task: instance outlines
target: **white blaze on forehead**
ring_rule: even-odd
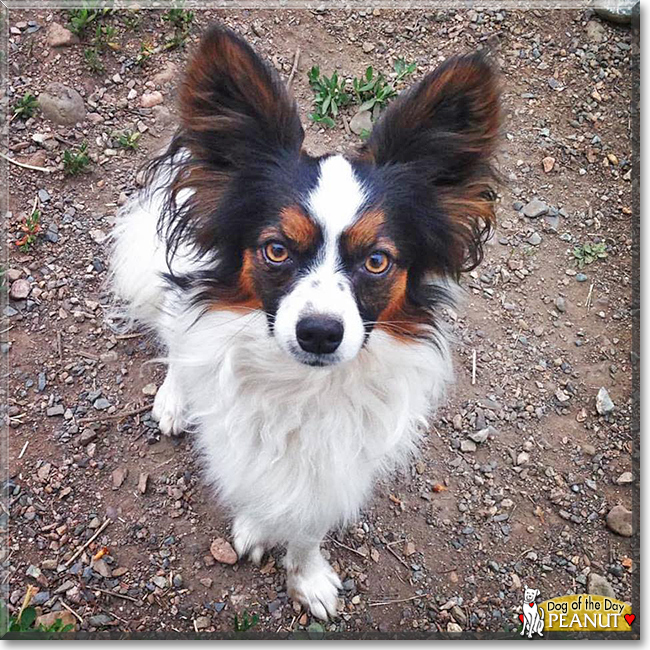
[[[366,197],[362,184],[358,180],[350,163],[342,155],[337,155],[326,158],[321,162],[319,183],[309,196],[308,203],[309,210],[322,227],[325,240],[329,248],[334,244],[343,230],[352,224]]]

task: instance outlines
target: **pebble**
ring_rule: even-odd
[[[65,125],[72,125],[82,121],[85,117],[86,111],[83,99],[77,91],[58,82],[51,82],[39,96],[39,104],[44,116],[53,122]]]
[[[362,44],[362,48],[364,53],[368,53],[372,52],[375,48],[374,44],[371,43],[367,41]]]
[[[163,85],[175,79],[179,78],[179,71],[178,67],[174,62],[168,61],[163,69],[158,73],[152,77],[153,83],[157,85]]]
[[[128,468],[118,468],[113,471],[111,475],[113,487],[113,489],[118,489],[124,482],[128,475]]]
[[[555,158],[549,156],[542,159],[542,163],[543,169],[545,173],[549,173],[553,170],[555,163]]]
[[[613,507],[607,515],[606,520],[607,527],[614,532],[625,537],[631,537],[633,533],[632,520],[632,513],[623,506],[621,504]]]
[[[211,626],[212,621],[210,616],[199,616],[194,620],[194,624],[197,630],[205,629]]]
[[[140,105],[144,108],[151,108],[158,105],[162,104],[164,100],[163,95],[158,91],[154,91],[150,92],[147,92],[143,94],[140,100]]]
[[[46,413],[48,417],[63,416],[65,412],[65,407],[61,404],[57,404],[47,409]]]
[[[110,624],[113,619],[109,615],[105,614],[98,614],[89,617],[88,622],[90,626],[97,627],[105,626]]]
[[[616,482],[620,485],[629,484],[634,482],[634,475],[630,472],[628,471],[623,473],[617,478]]]
[[[474,442],[480,444],[485,442],[491,434],[493,435],[497,433],[495,429],[490,426],[479,431],[471,433],[467,436]]]
[[[461,431],[462,429],[463,419],[461,414],[457,414],[453,417],[452,422],[453,426],[456,431]]]
[[[47,42],[49,46],[54,48],[71,46],[79,43],[79,38],[69,30],[64,27],[60,24],[56,22],[52,22],[48,28],[47,37]]]
[[[528,464],[530,457],[529,453],[525,451],[523,451],[518,454],[516,461],[516,465],[520,466]]]
[[[99,411],[108,409],[111,405],[111,404],[106,398],[102,397],[100,397],[93,402],[93,406],[96,410],[100,410]]]
[[[461,445],[460,448],[462,452],[475,452],[477,448],[476,443],[471,440],[467,439],[461,441]]]
[[[22,300],[27,298],[31,290],[31,286],[28,280],[20,278],[14,281],[11,285],[10,291],[9,293],[11,298],[15,300]]]
[[[166,578],[162,576],[154,576],[152,579],[153,584],[154,584],[161,589],[166,590],[169,586],[169,584]]]
[[[35,619],[35,627],[42,625],[45,627],[50,627],[55,624],[57,620],[60,620],[62,627],[69,625],[73,625],[72,629],[76,629],[77,620],[72,613],[66,610],[61,610],[42,614]]]
[[[372,130],[372,126],[371,111],[360,111],[354,115],[350,122],[350,130],[357,135],[361,135],[364,130],[368,132]]]
[[[142,393],[147,396],[155,396],[157,392],[157,387],[155,383],[149,383],[142,388]]]
[[[542,241],[542,237],[536,232],[535,232],[527,239],[528,243],[534,246],[538,246]]]
[[[615,593],[613,588],[606,578],[597,574],[592,572],[589,575],[587,579],[587,590],[589,594],[597,595],[615,599]]]
[[[222,538],[216,538],[212,543],[210,547],[210,551],[213,558],[220,563],[231,565],[235,564],[238,560],[238,556],[234,549],[228,541]]]
[[[147,490],[149,475],[148,473],[142,472],[139,476],[138,485],[138,489],[141,494],[145,494]]]
[[[598,392],[596,399],[596,408],[597,412],[601,415],[606,415],[612,412],[615,408],[614,404],[609,395],[607,390],[603,387],[601,387]]]
[[[85,446],[94,441],[97,437],[97,431],[93,429],[88,428],[83,430],[79,438],[79,441],[82,446]]]
[[[578,282],[584,282],[588,279],[586,274],[580,272],[578,273],[577,273],[575,277]]]
[[[549,209],[547,205],[543,202],[537,199],[533,199],[527,204],[523,208],[523,213],[526,217],[531,218],[537,218],[547,213]]]
[[[557,297],[555,301],[555,306],[558,311],[562,313],[566,312],[566,303],[565,298],[561,297]]]

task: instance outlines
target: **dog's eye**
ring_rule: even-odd
[[[286,247],[282,244],[278,242],[271,242],[266,244],[263,250],[266,260],[273,264],[281,264],[289,259],[289,253]]]
[[[373,274],[381,274],[387,271],[391,264],[390,257],[385,252],[379,251],[375,251],[366,258],[364,266],[367,271]]]

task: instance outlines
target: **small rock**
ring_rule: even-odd
[[[221,563],[231,565],[235,564],[238,560],[237,554],[228,541],[222,538],[216,538],[212,543],[210,547],[210,551],[215,560]]]
[[[523,451],[518,454],[516,461],[516,465],[520,466],[525,465],[529,462],[530,458],[530,455],[525,451]]]
[[[91,626],[95,627],[99,627],[109,625],[113,619],[109,615],[105,614],[98,614],[89,617],[88,622]]]
[[[357,135],[361,135],[364,130],[368,132],[372,130],[372,126],[371,111],[358,111],[350,121],[350,130]]]
[[[477,448],[476,443],[471,440],[467,439],[461,441],[461,445],[460,448],[462,452],[469,452],[467,453],[475,452]]]
[[[203,578],[199,579],[199,581],[201,584],[207,588],[209,588],[212,586],[213,582],[214,581],[210,578]]]
[[[552,171],[555,164],[555,159],[552,157],[548,156],[542,159],[542,166],[545,173],[548,173]]]
[[[97,431],[89,428],[83,430],[79,438],[79,441],[82,446],[85,446],[94,441],[97,437]]]
[[[83,99],[77,91],[66,86],[58,82],[51,82],[41,94],[39,98],[39,104],[45,117],[58,124],[71,125],[83,121],[86,111]]]
[[[631,537],[633,533],[632,520],[632,513],[620,504],[611,509],[606,518],[606,523],[609,529],[618,534],[625,537]]]
[[[106,398],[102,397],[100,397],[93,402],[93,407],[97,410],[104,410],[108,409],[111,405],[111,404]]]
[[[628,471],[623,473],[618,477],[616,482],[620,485],[629,484],[634,482],[634,475],[630,472]]]
[[[613,588],[605,577],[604,577],[592,572],[589,575],[587,581],[587,590],[589,594],[597,595],[615,599],[615,593]]]
[[[88,233],[92,240],[98,244],[102,244],[106,241],[107,237],[106,233],[99,229],[91,229]]]
[[[142,392],[144,395],[151,396],[155,396],[157,391],[157,389],[156,384],[152,383],[149,383],[142,388]]]
[[[607,391],[604,387],[601,387],[598,392],[596,399],[596,408],[597,412],[601,415],[605,415],[611,413],[615,407]]]
[[[460,431],[462,430],[462,425],[463,421],[462,416],[461,414],[457,414],[453,417],[452,422],[453,426],[455,430]]]
[[[150,92],[147,92],[143,94],[140,100],[140,105],[144,108],[151,108],[158,105],[162,104],[164,100],[163,95],[158,91],[154,91]]]
[[[557,310],[562,313],[566,312],[566,302],[564,298],[562,297],[558,297],[555,301],[555,305]]]
[[[371,43],[367,41],[362,44],[362,48],[364,53],[368,53],[372,52],[375,48],[374,44]]]
[[[138,485],[138,489],[141,494],[145,494],[147,490],[149,475],[148,473],[142,472],[139,476]]]
[[[404,546],[404,547],[403,551],[405,556],[408,557],[414,554],[415,554],[416,550],[415,544],[413,542],[409,541]]]
[[[490,437],[495,437],[498,432],[493,426],[489,426],[479,431],[469,434],[469,438],[476,443],[480,444],[486,441]]]
[[[27,298],[31,290],[31,286],[28,280],[22,278],[16,280],[11,284],[10,293],[10,297],[15,300],[22,300]]]
[[[523,213],[526,217],[531,218],[537,218],[547,213],[549,209],[547,205],[543,202],[538,199],[532,199],[529,203],[525,205],[523,209]]]
[[[65,609],[60,611],[50,612],[37,617],[35,621],[35,627],[39,627],[41,625],[48,628],[55,624],[57,620],[61,620],[61,627],[64,627],[68,625],[73,625],[72,630],[76,629],[76,620],[73,614]]]
[[[46,413],[48,417],[59,416],[63,416],[65,412],[65,408],[62,404],[58,404],[56,405],[51,407],[47,409]]]
[[[211,626],[212,621],[210,616],[200,616],[195,619],[194,623],[197,630],[205,629]]]
[[[47,33],[47,42],[49,46],[54,48],[74,45],[80,42],[78,37],[60,24],[52,21]]]
[[[165,66],[160,72],[153,76],[152,80],[154,84],[159,85],[163,85],[179,77],[179,72],[178,67],[174,62],[168,61]]]
[[[460,633],[463,631],[461,626],[457,623],[450,621],[447,625],[447,631],[453,633]]]
[[[575,277],[578,282],[584,282],[588,279],[586,274],[580,272],[578,273],[577,273]]]
[[[161,589],[166,589],[170,586],[166,578],[162,576],[154,576],[152,579],[153,584],[154,584]]]
[[[49,475],[51,468],[51,463],[46,463],[40,467],[37,472],[37,476],[41,482],[45,482]]]
[[[528,243],[534,246],[538,246],[542,241],[542,237],[536,232],[534,232],[528,239]]]
[[[128,468],[117,468],[112,472],[111,477],[112,477],[113,489],[118,489],[124,482],[128,475]]]

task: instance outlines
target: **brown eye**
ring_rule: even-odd
[[[289,257],[289,252],[285,246],[277,242],[271,242],[264,247],[264,255],[269,262],[276,264],[280,264],[286,261]]]
[[[385,253],[380,251],[376,251],[367,256],[364,267],[367,271],[373,274],[383,274],[390,266],[391,262],[389,256]]]

